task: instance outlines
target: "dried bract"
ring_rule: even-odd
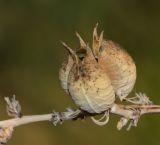
[[[18,118],[22,116],[21,107],[18,100],[17,101],[14,94],[13,96],[10,100],[9,97],[5,97],[5,100],[7,104],[7,112],[9,116],[12,116]]]

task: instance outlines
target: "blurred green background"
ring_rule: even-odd
[[[83,0],[80,1],[72,0],[0,0],[0,120],[6,119],[5,104],[3,100],[3,96],[12,96],[14,93],[20,101],[23,109],[23,114],[37,114],[50,113],[54,109],[57,111],[63,111],[67,107],[76,107],[69,96],[67,96],[61,88],[58,77],[59,68],[66,55],[64,49],[58,41],[63,40],[69,44],[73,48],[79,45],[74,33],[76,29],[90,45],[92,38],[92,31],[95,24],[99,21],[99,30],[104,30],[106,38],[111,39],[117,42],[125,48],[129,52],[136,62],[138,77],[133,93],[141,91],[146,93],[155,103],[160,104],[160,97],[159,93],[160,79],[159,73],[160,69],[160,1],[156,0]],[[73,122],[69,121],[55,127],[51,123],[43,122],[23,126],[16,128],[12,138],[7,145],[27,145],[31,144],[46,145],[99,145],[143,145],[160,145],[160,116],[156,115],[148,115],[141,118],[137,128],[133,128],[128,132],[124,130],[120,131],[116,131],[116,124],[119,118],[112,115],[108,124],[102,127],[97,126],[88,119],[84,121],[79,121]]]

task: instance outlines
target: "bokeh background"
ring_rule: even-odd
[[[66,56],[66,52],[59,42],[59,40],[63,40],[74,48],[78,46],[78,42],[74,34],[76,30],[82,35],[85,40],[91,44],[92,38],[92,31],[95,24],[99,21],[99,30],[104,30],[106,38],[111,39],[117,42],[125,48],[129,52],[136,62],[138,77],[133,93],[141,91],[146,93],[155,103],[160,104],[160,96],[159,92],[160,82],[160,75],[159,77],[160,68],[160,1],[156,0],[83,0],[78,1],[73,0],[0,0],[0,120],[7,119],[5,109],[4,96],[12,96],[14,93],[20,101],[23,109],[23,114],[37,114],[50,113],[54,109],[57,111],[63,111],[67,107],[75,107],[70,96],[66,95],[61,88],[58,77],[58,72],[62,62]],[[69,121],[55,127],[51,123],[45,122],[41,122],[27,125],[16,128],[12,138],[7,145],[27,145],[31,144],[46,145],[99,145],[152,145],[160,145],[160,115],[148,115],[141,118],[137,128],[133,128],[128,132],[124,130],[118,132],[115,127],[119,117],[112,115],[107,126],[100,127],[95,125],[88,119],[84,121],[79,121],[73,122]]]

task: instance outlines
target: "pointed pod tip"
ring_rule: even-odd
[[[76,36],[79,37],[80,36],[78,32],[76,30],[75,32]]]
[[[65,42],[61,41],[60,41],[64,47],[65,47],[69,54],[69,56],[71,56],[74,61],[75,59],[76,63],[78,63],[78,59],[76,54],[75,51],[71,50],[73,49],[69,47]]]
[[[73,54],[74,52],[66,43],[60,40],[60,42],[69,52],[69,53]]]
[[[64,41],[60,40],[60,42],[65,48],[67,45]]]
[[[85,48],[86,46],[86,44],[82,38],[77,31],[75,33],[78,39],[79,39],[80,47],[81,48]]]
[[[75,33],[80,42],[84,42],[80,35],[76,30]]]
[[[65,42],[61,41],[60,40],[61,43],[67,50],[72,51],[73,51]]]
[[[100,43],[102,43],[103,39],[104,31],[102,30],[100,34],[99,41],[102,41]],[[100,45],[101,45],[102,44],[100,44]]]
[[[99,24],[98,21],[95,26],[97,28]]]
[[[97,22],[93,30],[93,40],[98,40],[99,37],[97,31],[98,24]]]
[[[103,35],[104,34],[104,30],[102,30],[100,35]]]

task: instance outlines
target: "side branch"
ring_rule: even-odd
[[[134,119],[134,116],[136,112],[134,111],[139,111],[140,115],[139,113],[140,116],[145,114],[160,113],[160,105],[122,105],[114,104],[110,111],[110,113],[125,117],[125,118]]]

